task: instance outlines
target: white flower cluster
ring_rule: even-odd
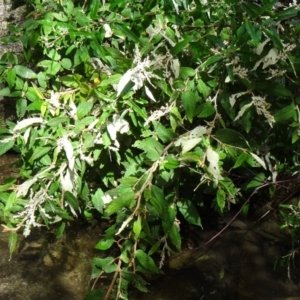
[[[34,193],[31,189],[30,194],[30,198],[29,203],[25,206],[23,211],[15,215],[14,218],[19,219],[17,218],[22,218],[24,223],[25,220],[25,226],[23,234],[26,237],[30,234],[31,230],[31,226],[35,227],[39,227],[43,226],[41,224],[36,222],[35,213],[37,209],[40,209],[40,212],[46,217],[50,220],[51,216],[45,212],[41,205],[43,203],[47,200],[53,200],[53,196],[49,196],[46,191],[46,190],[41,189],[40,191]]]

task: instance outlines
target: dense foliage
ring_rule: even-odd
[[[300,30],[299,7],[295,4],[279,6],[276,0],[264,0],[259,4],[248,1],[233,0],[217,1],[183,1],[90,0],[82,1],[60,0],[54,1],[28,0],[29,13],[25,22],[19,27],[10,26],[11,34],[1,42],[22,42],[24,50],[23,56],[7,52],[0,59],[0,95],[16,99],[18,123],[7,122],[8,127],[1,130],[0,154],[13,149],[21,154],[19,181],[11,179],[0,187],[0,217],[5,229],[11,231],[10,244],[12,253],[16,244],[16,231],[22,229],[26,237],[34,226],[57,228],[57,237],[61,236],[67,223],[80,215],[88,219],[98,215],[113,221],[103,237],[95,247],[100,250],[116,249],[117,255],[94,259],[93,279],[105,273],[113,273],[111,285],[106,294],[106,300],[112,292],[115,298],[128,299],[128,284],[146,292],[145,282],[139,273],[160,272],[168,253],[181,250],[180,220],[202,227],[200,209],[206,205],[223,213],[238,202],[247,211],[253,193],[264,187],[271,196],[276,189],[277,176],[283,175],[287,178],[298,175],[298,163],[300,127],[299,93],[300,49],[298,38]]]

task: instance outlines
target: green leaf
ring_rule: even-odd
[[[17,75],[23,78],[28,79],[33,79],[37,77],[37,74],[32,70],[24,66],[20,65],[15,65],[14,68],[16,72]]]
[[[195,76],[195,70],[191,68],[187,67],[181,67],[180,70],[179,75],[180,73],[180,77],[184,80],[185,80],[189,77]]]
[[[63,58],[61,61],[61,65],[64,69],[69,70],[71,70],[72,66],[72,63],[70,59],[68,58]]]
[[[27,106],[27,100],[23,98],[21,98],[17,100],[16,105],[16,109],[17,115],[19,119],[23,118],[26,112]]]
[[[226,200],[226,195],[224,191],[225,190],[219,189],[217,192],[217,198],[216,196],[218,206],[221,212],[223,212],[224,208],[225,208]]]
[[[14,180],[16,179],[12,180],[9,182],[3,185],[0,185],[0,192],[8,191],[12,186],[14,186],[16,180]]]
[[[248,19],[245,23],[245,26],[248,33],[250,35],[251,39],[256,40],[256,32],[254,27],[250,21],[249,23]]]
[[[193,37],[190,36],[186,38],[182,41],[176,44],[170,51],[171,54],[175,56],[176,55],[179,53],[188,46],[188,45],[193,38]]]
[[[265,174],[261,172],[262,173],[257,174],[254,179],[249,182],[246,186],[246,188],[255,188],[263,185],[264,183],[264,179],[265,181],[266,176]]]
[[[198,79],[197,86],[197,88],[200,94],[201,93],[204,97],[205,98],[206,98],[210,95],[211,91],[211,88],[208,86],[206,84],[202,79]]]
[[[155,264],[154,260],[147,254],[146,254],[143,250],[139,249],[135,252],[135,257],[139,262],[142,266],[145,269],[155,273],[159,273],[159,269],[158,268]]]
[[[57,230],[56,235],[56,237],[57,239],[63,236],[65,229],[66,224],[67,223],[63,222],[62,223]]]
[[[156,150],[160,153],[162,152],[164,148],[162,144],[161,144],[156,140],[153,138],[147,138],[143,140],[140,140],[136,141],[133,145],[133,147],[135,147],[139,149],[143,150],[146,152],[150,150],[151,148]]]
[[[10,255],[9,260],[10,261],[12,257],[12,254],[16,248],[18,237],[17,233],[15,231],[14,233],[10,233],[8,240],[9,248]]]
[[[181,98],[182,103],[185,110],[186,116],[190,123],[192,123],[194,115],[196,104],[197,100],[199,97],[193,93],[189,91],[186,91],[182,93]]]
[[[52,60],[56,60],[56,61],[61,59],[61,55],[59,54],[57,50],[53,49],[52,49],[47,53],[45,54]]]
[[[117,35],[120,35],[131,40],[136,43],[139,43],[139,38],[130,30],[125,26],[117,23],[112,23],[111,26],[112,31]]]
[[[39,147],[35,149],[32,155],[29,160],[29,161],[32,165],[35,161],[36,160],[41,157],[44,156],[44,155],[49,153],[52,149],[52,147],[46,146],[42,147]]]
[[[11,95],[11,91],[10,91],[9,87],[5,87],[7,88],[2,88],[4,89],[0,90],[0,96],[5,96],[3,97],[7,96],[10,96]]]
[[[221,55],[214,55],[216,56],[212,56],[207,59],[201,66],[203,68],[207,67],[215,63],[223,58]]]
[[[99,85],[102,87],[106,87],[105,86],[118,84],[122,76],[121,74],[115,74],[109,77],[110,78],[105,79],[102,81],[101,81]]]
[[[79,204],[77,199],[71,192],[67,191],[65,191],[64,196],[64,200],[75,210],[79,210]]]
[[[265,92],[269,95],[285,98],[292,98],[293,96],[293,95],[290,90],[286,89],[284,86],[280,85],[270,85],[270,82],[257,82],[255,85],[255,89]]]
[[[151,188],[151,195],[150,202],[153,206],[158,214],[158,215],[162,215],[163,211],[163,208],[165,205],[164,193],[163,193],[162,189],[161,189],[154,185],[152,185]]]
[[[153,124],[155,132],[162,141],[163,142],[165,143],[170,141],[176,136],[172,130],[171,129],[167,129],[165,126],[160,123],[155,121]]]
[[[276,112],[274,116],[276,123],[283,122],[291,119],[295,121],[297,118],[297,113],[295,109],[295,105],[293,104],[286,106],[277,112]]]
[[[266,28],[263,30],[265,34],[266,34],[268,38],[270,38],[273,42],[278,48],[278,49],[283,50],[284,47],[283,46],[280,38],[277,32],[275,32],[267,28]]]
[[[127,187],[123,189],[122,195],[112,200],[113,201],[109,203],[105,211],[110,215],[116,212],[120,211],[126,207],[129,207],[132,203],[134,200],[135,194],[132,190],[132,189]]]
[[[0,155],[2,155],[12,148],[14,146],[15,140],[13,139],[7,142],[4,142],[0,141]]]
[[[263,8],[257,5],[252,3],[248,3],[242,2],[240,6],[250,17],[255,19],[256,18],[263,12]]]
[[[56,127],[60,124],[62,124],[67,122],[71,119],[69,117],[65,116],[58,116],[60,117],[51,118],[47,123],[48,126],[51,127]]]
[[[15,68],[10,68],[6,73],[7,81],[10,89],[11,88],[15,85],[16,76],[16,72]]]
[[[183,122],[182,118],[177,107],[172,107],[170,111],[170,123],[173,131],[175,132],[178,124],[182,124]]]
[[[117,269],[117,265],[115,264],[110,264],[112,265],[108,265],[103,267],[103,271],[106,273],[115,273]]]
[[[245,161],[246,162],[249,158],[250,157],[252,156],[248,154],[243,152],[243,153],[240,154],[233,167],[233,168],[237,168],[243,165]]]
[[[92,263],[96,266],[100,268],[102,268],[109,265],[113,263],[114,259],[113,257],[99,258],[97,257],[92,259]]]
[[[173,244],[174,244],[178,251],[181,251],[181,236],[179,232],[179,226],[177,224],[173,224],[169,233],[169,236]]]
[[[215,135],[216,139],[225,144],[231,145],[237,147],[245,148],[249,148],[249,146],[246,140],[243,135],[236,131],[229,129],[221,129],[217,131]]]
[[[180,163],[175,157],[171,156],[166,156],[163,162],[163,166],[167,169],[174,169],[179,167]]]
[[[299,10],[300,9],[296,6],[297,7],[291,7],[274,14],[273,17],[276,20],[280,21],[293,18],[294,17],[298,14]]]
[[[191,224],[201,226],[202,228],[201,219],[198,212],[196,207],[194,205],[190,200],[183,200],[177,202],[177,206],[179,210],[187,222]]]
[[[114,243],[114,239],[110,238],[105,238],[101,239],[96,245],[95,248],[101,250],[106,250],[110,248],[113,244]]]
[[[210,103],[212,102],[208,101],[204,103],[197,107],[195,111],[195,116],[196,114],[198,118],[205,118],[209,117],[215,113],[215,107]]]
[[[137,219],[133,224],[133,229],[135,240],[138,240],[141,232],[142,227],[141,224],[141,217],[139,214]]]
[[[91,19],[96,19],[98,16],[98,10],[100,5],[100,1],[96,0],[93,0],[90,6],[89,15]]]
[[[93,106],[93,103],[90,101],[86,102],[81,102],[77,108],[77,117],[80,119],[86,116],[91,110]]]
[[[84,298],[83,300],[105,300],[105,296],[106,294],[105,292],[98,289],[97,290],[93,290],[88,293]]]

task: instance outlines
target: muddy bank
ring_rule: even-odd
[[[1,232],[0,236],[0,300],[46,300],[50,299],[71,300],[82,300],[87,293],[89,288],[92,264],[91,259],[96,253],[94,250],[94,246],[100,238],[100,228],[96,228],[75,226],[71,229],[67,230],[65,236],[58,240],[52,235],[43,231],[36,231],[26,239],[20,234],[17,250],[9,262],[9,252],[7,238],[9,234]]]

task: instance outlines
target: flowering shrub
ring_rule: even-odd
[[[300,132],[298,103],[299,47],[297,38],[300,26],[298,18],[299,8],[295,3],[278,10],[274,0],[265,0],[260,4],[238,0],[216,1],[136,1],[114,0],[110,1],[88,0],[82,4],[67,0],[55,1],[29,0],[28,5],[31,9],[26,21],[19,27],[10,27],[12,33],[1,42],[21,41],[25,54],[21,56],[7,52],[0,59],[0,83],[5,86],[0,91],[0,96],[16,98],[17,123],[7,122],[7,128],[1,130],[0,155],[13,148],[21,154],[20,182],[10,179],[0,187],[0,216],[5,230],[11,231],[10,246],[12,253],[16,244],[16,231],[21,230],[27,236],[33,227],[57,228],[57,237],[62,235],[68,222],[79,215],[90,216],[95,212],[114,221],[96,247],[99,251],[115,247],[120,251],[116,257],[94,258],[93,278],[101,277],[105,273],[113,273],[111,285],[106,293],[105,300],[113,293],[114,298],[127,299],[129,282],[142,291],[146,291],[146,283],[139,274],[145,272],[160,272],[168,253],[181,250],[180,218],[190,223],[202,227],[199,208],[209,202],[212,207],[222,213],[238,202],[246,212],[252,198],[244,199],[259,188],[267,187],[273,195],[279,173],[297,174],[298,141]],[[155,253],[161,258],[153,259]]]

